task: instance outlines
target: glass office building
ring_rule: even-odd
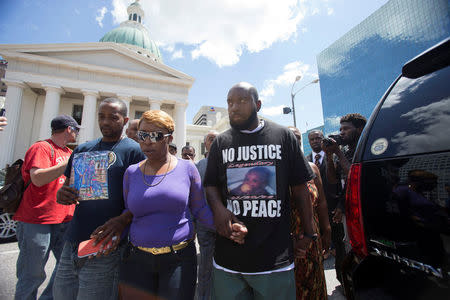
[[[401,72],[401,67],[408,61],[422,52],[450,35],[449,0],[391,0],[354,28],[318,55],[317,60],[323,109],[324,127],[324,133],[329,134],[339,130],[339,120],[341,116],[350,113],[360,113],[368,118],[377,103],[387,89]]]

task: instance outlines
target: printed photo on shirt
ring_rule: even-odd
[[[275,166],[257,166],[253,167],[231,168],[227,169],[227,180],[229,195],[231,199],[235,196],[251,196],[255,197],[268,196],[272,196],[276,195],[276,189]]]
[[[70,182],[71,186],[78,190],[82,200],[97,200],[108,199],[108,180],[107,171],[111,158],[109,154],[111,151],[93,151],[91,152],[83,152],[74,154],[72,166]]]

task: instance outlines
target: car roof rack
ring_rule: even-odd
[[[402,75],[409,78],[418,78],[422,76],[438,70],[450,65],[450,38],[447,38],[430,48],[420,54],[405,64],[402,69]]]

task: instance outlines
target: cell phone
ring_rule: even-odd
[[[2,117],[6,115],[6,110],[7,109],[3,108],[1,109],[0,110],[0,117]]]
[[[344,142],[341,136],[339,134],[337,135],[330,135],[327,137],[334,139],[338,145],[343,145]]]
[[[100,242],[94,246],[94,243],[95,239],[90,239],[80,243],[78,249],[78,257],[81,258],[93,255],[96,255],[100,249],[101,246],[103,241]],[[110,241],[104,248],[104,250],[108,249],[112,246],[112,242],[117,239],[114,236]]]

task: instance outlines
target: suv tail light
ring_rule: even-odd
[[[362,259],[368,255],[362,217],[361,204],[361,195],[360,191],[361,177],[361,163],[352,164],[348,176],[346,194],[346,218],[347,228],[353,252]]]

